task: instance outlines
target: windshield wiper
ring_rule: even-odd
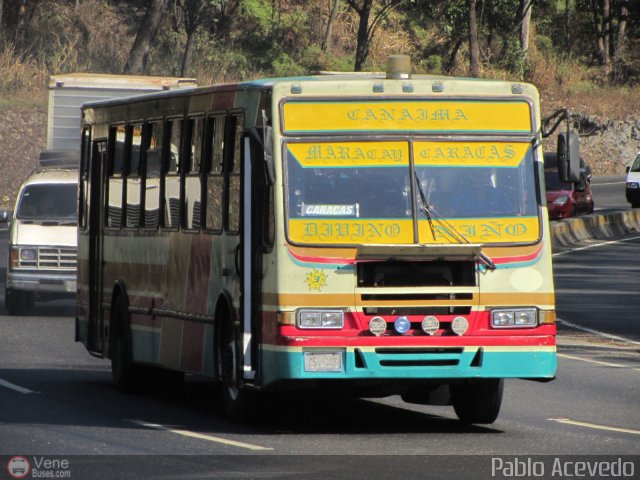
[[[420,204],[420,208],[427,218],[429,224],[432,237],[434,241],[436,240],[435,233],[432,216],[431,217],[430,207],[427,202],[425,194],[423,190],[416,172],[414,170],[414,177],[418,192],[421,200]]]
[[[449,222],[437,212],[433,206],[428,204],[425,194],[416,172],[414,170],[414,177],[421,202],[420,209],[425,215],[429,223],[433,239],[435,240],[435,232],[433,224],[433,219],[436,220],[450,238],[460,244],[468,244],[472,243]],[[479,254],[479,261],[489,270],[495,270],[496,266],[492,259],[487,255],[481,251]]]

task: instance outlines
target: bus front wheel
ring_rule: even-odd
[[[242,370],[241,359],[240,335],[237,327],[226,314],[224,319],[220,319],[222,323],[219,352],[220,375],[222,382],[222,390],[225,409],[227,414],[231,420],[241,423],[245,423],[254,420],[256,413],[255,393],[241,387]]]
[[[501,406],[503,394],[504,383],[503,379],[484,379],[478,380],[468,381],[460,385],[453,385],[451,388],[453,406],[456,414],[462,422],[472,424],[489,424],[495,422],[498,416]]]

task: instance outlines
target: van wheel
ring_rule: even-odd
[[[128,311],[124,298],[121,295],[117,297],[112,306],[111,320],[113,340],[111,354],[111,360],[112,380],[117,391],[121,393],[130,393],[136,390],[140,382],[141,376],[140,367],[133,364],[131,357],[130,325]]]
[[[492,424],[497,418],[501,407],[504,383],[503,379],[482,379],[484,380],[469,381],[459,385],[452,386],[452,401],[455,412],[458,417],[462,422],[470,424]]]
[[[242,369],[239,328],[231,319],[227,313],[216,319],[221,322],[220,341],[218,345],[218,356],[223,398],[226,413],[231,420],[240,423],[247,423],[253,421],[256,416],[255,392],[249,391],[241,386]]]
[[[5,291],[5,306],[10,316],[11,315],[27,315],[33,306],[33,294],[29,292],[24,292],[7,288]]]

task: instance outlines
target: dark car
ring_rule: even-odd
[[[590,214],[594,212],[594,202],[590,186],[590,169],[581,159],[581,175],[580,182],[576,183],[565,183],[560,180],[557,167],[556,153],[544,153],[545,165],[545,172],[546,196],[549,215],[550,219],[562,219],[571,217],[582,214]]]

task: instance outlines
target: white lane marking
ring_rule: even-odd
[[[557,318],[556,321],[565,325],[569,327],[606,338],[615,340],[636,345],[640,345],[640,342],[636,341],[623,337],[615,335],[610,334],[600,331],[586,327],[583,327],[559,318]]]
[[[567,418],[559,417],[555,417],[548,420],[560,423],[589,428],[631,434],[640,435],[640,430],[631,429],[597,424],[573,420]]]
[[[137,425],[154,429],[168,431],[179,435],[223,444],[256,451],[262,451],[273,450],[273,448],[236,441],[219,437],[192,432],[187,430],[177,429],[158,424],[151,423],[140,420],[133,419],[128,421]]]
[[[640,371],[640,368],[637,368],[626,365],[600,361],[571,355],[559,353],[558,352],[557,356],[564,358],[590,363],[611,367],[618,368],[622,368],[636,371]]]
[[[36,393],[33,391],[28,389],[14,384],[9,382],[2,379],[0,379],[0,386],[16,391],[20,393],[25,394]]]
[[[596,187],[602,185],[611,185],[626,184],[626,181],[621,181],[617,182],[613,182],[595,183],[591,183],[591,188]]]
[[[553,257],[565,255],[566,254],[584,250],[593,248],[603,246],[629,241],[640,239],[640,236],[636,235],[637,236],[628,237],[623,239],[604,242],[599,243],[576,248],[552,254]]]

